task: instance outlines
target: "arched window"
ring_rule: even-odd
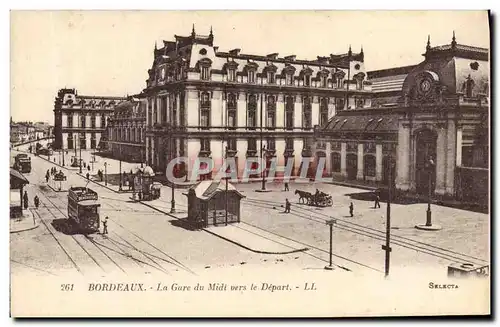
[[[332,172],[340,172],[341,170],[341,156],[338,152],[335,152],[331,153],[331,166]]]
[[[268,96],[267,99],[267,109],[266,107],[267,116],[266,127],[270,129],[274,129],[276,125],[276,100],[275,96]]]
[[[290,96],[288,96],[287,98],[286,96],[285,116],[285,127],[290,130],[294,128],[294,98]]]
[[[320,123],[319,121],[320,126],[323,126],[328,120],[328,98],[322,98],[320,101]]]
[[[211,106],[210,95],[208,92],[204,92],[201,94],[200,109],[200,125],[202,128],[206,128],[210,127],[210,112]]]
[[[81,115],[80,118],[80,128],[86,128],[86,117],[85,115]]]
[[[286,77],[286,85],[289,85],[290,86],[294,84],[293,81],[293,74],[291,73],[287,73],[285,79]]]
[[[474,79],[473,81],[470,77],[470,75],[466,82],[466,97],[470,97],[469,98],[473,96],[473,89],[475,82],[474,84]]]
[[[374,177],[376,176],[376,160],[374,156],[372,155],[365,155],[364,158],[364,172],[365,176]]]
[[[202,66],[201,69],[201,79],[204,80],[210,80],[210,67],[206,66]]]
[[[91,128],[96,128],[96,117],[94,113],[91,116]]]
[[[250,130],[255,128],[257,123],[256,120],[257,99],[256,95],[252,94],[253,95],[250,95],[248,99],[247,112],[247,126]]]
[[[308,129],[312,128],[312,111],[311,98],[309,97],[304,97],[303,100],[303,113],[302,126],[304,129]]]
[[[67,126],[68,128],[72,128],[73,126],[73,113],[72,115],[71,113],[67,115]]]
[[[255,83],[255,71],[252,69],[248,71],[248,83],[253,83],[251,84]]]
[[[267,76],[267,83],[270,84],[275,84],[275,73],[271,71],[268,71]]]
[[[227,112],[228,118],[227,123],[228,127],[235,128],[237,125],[237,102],[236,95],[232,93],[229,93],[227,99]]]

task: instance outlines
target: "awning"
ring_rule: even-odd
[[[345,131],[364,132],[397,132],[398,126],[399,115],[389,114],[367,114],[364,112],[357,113],[353,111],[348,114],[337,115],[331,118],[331,119],[321,130],[321,132]],[[371,110],[375,111],[378,109],[373,109]]]

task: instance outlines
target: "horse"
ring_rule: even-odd
[[[296,190],[294,193],[299,195],[299,203],[302,203],[301,200],[304,200],[304,203],[309,203],[310,199],[312,195],[311,193],[304,191]]]

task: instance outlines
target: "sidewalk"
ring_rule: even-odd
[[[15,218],[11,218],[10,221],[10,233],[17,233],[34,229],[38,227],[40,222],[37,218],[36,220],[34,213],[33,213],[31,208],[28,210],[23,210],[23,217]]]

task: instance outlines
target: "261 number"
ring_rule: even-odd
[[[61,284],[61,291],[73,291],[74,284]]]

